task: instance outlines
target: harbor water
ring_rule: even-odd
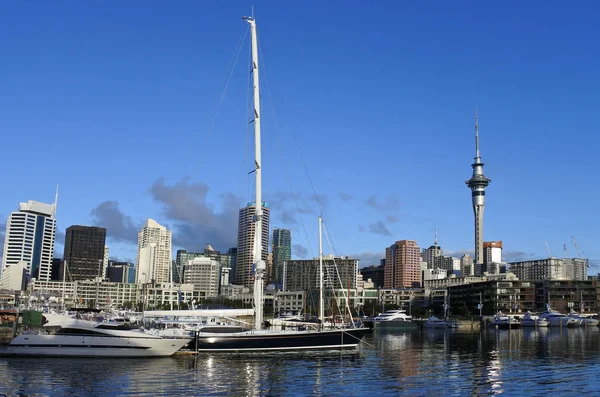
[[[600,327],[585,328],[498,330],[469,331],[430,329],[376,332],[367,336],[358,353],[288,353],[245,355],[227,354],[177,355],[169,358],[151,359],[32,358],[0,357],[0,395],[13,396],[305,396],[481,396],[497,395],[516,396],[600,396]]]

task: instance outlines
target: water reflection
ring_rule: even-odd
[[[210,395],[263,396],[269,395],[356,396],[373,394],[386,395],[470,396],[508,395],[596,395],[599,387],[596,377],[600,370],[600,328],[557,329],[540,328],[515,330],[490,330],[462,332],[453,330],[380,331],[368,336],[359,354],[318,353],[254,355],[250,356],[222,355],[179,356],[165,359],[116,359],[52,359],[0,358],[0,392],[6,394],[71,396],[120,395],[137,396]]]

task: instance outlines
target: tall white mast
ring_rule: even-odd
[[[320,326],[323,327],[324,321],[324,311],[323,288],[323,255],[322,232],[322,217],[318,217],[319,231],[319,312],[318,314],[320,322]]]
[[[262,259],[262,180],[261,157],[260,120],[260,100],[257,37],[255,18],[251,17],[242,17],[250,24],[251,36],[252,58],[253,90],[254,121],[255,154],[255,214],[253,220],[255,225],[254,230],[253,261],[255,268],[254,295],[255,317],[255,329],[259,330],[262,329],[263,317],[263,290],[264,284],[263,279],[266,268],[266,264]]]
[[[66,310],[65,309],[65,295],[66,283],[67,266],[67,262],[65,259],[63,262],[63,273],[62,278],[63,276],[62,285],[62,311]]]

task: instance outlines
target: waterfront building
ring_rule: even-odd
[[[28,284],[27,291],[29,295],[47,294],[61,298],[64,290],[65,298],[65,306],[70,307],[75,306],[105,308],[112,306],[117,307],[136,307],[140,310],[142,301],[146,302],[145,309],[154,309],[158,307],[164,307],[172,303],[176,305],[181,304],[188,305],[195,301],[199,301],[202,293],[194,289],[194,285],[188,284],[173,285],[169,283],[145,284],[108,282],[104,281],[100,282],[92,280],[82,280],[73,282],[51,281],[43,281],[35,280]]]
[[[287,229],[283,229],[275,228],[273,231],[272,247],[273,261],[271,276],[271,281],[279,288],[281,288],[283,283],[283,267],[285,262],[291,259],[291,254],[292,240],[291,231]]]
[[[384,269],[385,265],[384,264],[377,266],[373,265],[359,269],[360,274],[362,274],[364,280],[371,280],[375,288],[382,288],[384,285]]]
[[[219,293],[221,274],[221,265],[215,260],[205,257],[196,257],[188,262],[184,267],[184,283],[194,285],[194,289],[200,292],[202,298],[209,297],[216,297]]]
[[[50,280],[56,229],[56,221],[55,217],[56,207],[56,201],[52,204],[47,204],[31,200],[25,203],[20,203],[18,211],[10,213],[7,221],[2,260],[2,274],[10,266],[25,262],[27,273],[33,278],[46,281]]]
[[[588,263],[587,259],[573,258],[561,258],[549,257],[551,258],[513,262],[509,263],[509,270],[513,273],[520,279],[534,281],[564,279],[583,280],[587,280],[587,275]]]
[[[414,307],[425,307],[429,305],[429,302],[426,294],[426,290],[422,288],[400,288],[398,289],[380,289],[378,292],[378,299],[380,306],[381,304],[382,311],[387,307],[397,307],[404,310],[408,313],[410,313]]]
[[[72,225],[66,229],[64,252],[63,258],[67,263],[67,269],[66,280],[73,281],[91,279],[99,277],[105,278],[106,272],[104,267],[105,257],[106,228],[91,226]]]
[[[276,291],[274,295],[274,301],[273,305],[274,309],[274,314],[281,314],[290,313],[292,314],[303,313],[305,306],[305,291]]]
[[[124,262],[114,261],[110,260],[108,264],[106,277],[110,282],[125,283],[135,283],[135,264],[128,262]]]
[[[457,277],[453,275],[451,277],[439,278],[431,278],[424,281],[424,287],[429,290],[444,288],[455,285],[458,285],[474,283],[486,281],[488,279],[485,277],[470,276],[464,277]]]
[[[256,210],[256,202],[250,202],[246,207],[239,209],[238,238],[236,264],[236,284],[252,287],[254,282],[253,258],[254,236],[255,222],[253,221]],[[267,262],[269,242],[269,225],[270,211],[268,203],[262,201],[262,231],[259,233],[261,237],[261,259]]]
[[[221,287],[221,296],[234,300],[238,300],[239,297],[246,294],[250,294],[250,288],[241,285],[229,284],[230,285],[225,285]]]
[[[319,285],[319,258],[312,259],[289,260],[284,263],[283,280],[283,285],[282,289],[285,291],[318,291]],[[332,255],[323,256],[323,280],[324,290],[339,289],[355,289],[357,285],[358,265],[358,259],[346,257],[335,257]]]
[[[475,251],[475,265],[480,266],[484,264],[483,251],[483,218],[485,202],[485,195],[486,189],[491,180],[484,176],[483,169],[484,163],[481,161],[479,145],[478,118],[476,111],[475,120],[475,131],[476,153],[472,166],[473,170],[472,176],[466,183],[471,190],[472,194],[472,204],[474,213]]]
[[[545,280],[540,282],[535,283],[536,291],[536,307],[538,311],[545,310],[548,304],[552,309],[566,314],[572,310],[586,314],[598,314],[600,297],[600,285],[597,281],[577,280]]]
[[[541,311],[536,305],[536,287],[534,282],[518,280],[514,277],[510,277],[502,280],[492,280],[476,283],[467,283],[447,287],[450,310],[452,314],[473,315],[479,315],[478,303],[482,303],[482,315],[494,315],[499,311],[508,314],[523,314],[528,311],[534,312]]]
[[[508,278],[484,281],[484,282],[455,285],[447,288],[451,309],[453,314],[474,315],[479,315],[478,303],[483,303],[482,315],[493,315],[500,311],[504,313],[521,315],[528,311],[539,312],[546,310],[547,306],[562,313],[567,313],[572,310],[589,314],[595,314],[599,311],[598,300],[600,296],[600,285],[595,281],[565,280],[548,280],[537,282],[522,280],[517,280],[514,276]]]
[[[138,235],[138,249],[136,270],[136,283],[165,283],[170,281],[171,268],[172,238],[172,232],[149,217]]]
[[[473,257],[469,254],[464,254],[461,258],[461,275],[466,277],[467,276],[474,276],[475,274],[475,270],[474,266]]]
[[[385,265],[384,270],[384,288],[405,288],[418,287],[422,284],[421,273],[421,262],[420,249],[415,240],[401,240],[396,242],[386,249]]]

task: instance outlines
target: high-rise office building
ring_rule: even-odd
[[[461,270],[462,274],[464,277],[469,276],[474,276],[475,274],[475,270],[474,266],[473,257],[469,254],[464,254],[461,258]]]
[[[123,283],[135,283],[135,264],[128,262],[120,262],[110,260],[107,268],[107,272],[106,277],[110,282]]]
[[[484,264],[501,263],[502,261],[502,255],[503,245],[502,241],[491,241],[487,242],[484,242],[483,246],[484,254]]]
[[[24,262],[27,273],[33,278],[44,281],[50,281],[56,229],[56,219],[54,218],[56,210],[56,204],[46,204],[34,201],[19,204],[19,210],[10,214],[7,221],[2,260],[2,273],[9,267]]]
[[[377,266],[374,265],[362,268],[359,271],[365,281],[371,280],[375,288],[382,288],[384,285],[384,270],[385,264]]]
[[[325,292],[338,289],[355,289],[357,285],[358,267],[358,259],[346,257],[334,257],[333,255],[323,256],[323,284]],[[283,276],[283,284],[282,289],[285,291],[318,291],[319,285],[319,258],[312,259],[289,260],[284,263]]]
[[[221,270],[221,265],[215,260],[205,256],[194,258],[184,265],[184,284],[194,284],[194,290],[200,291],[201,297],[213,297],[218,296],[220,288]]]
[[[104,267],[105,255],[106,228],[90,226],[73,225],[66,229],[64,252],[63,258],[66,263],[66,281],[90,280],[98,277],[105,278],[106,272]]]
[[[292,245],[291,238],[291,231],[287,229],[283,229],[275,228],[273,231],[272,247],[273,261],[271,277],[271,282],[280,288],[282,287],[283,279],[283,268],[284,262],[291,259],[291,249]]]
[[[473,171],[473,175],[466,183],[472,192],[472,203],[474,214],[475,225],[474,229],[475,233],[475,258],[474,258],[476,267],[484,264],[483,247],[483,219],[485,200],[485,192],[487,187],[491,180],[484,176],[483,171],[484,164],[481,160],[479,146],[478,121],[477,113],[476,112],[475,121],[475,129],[476,151],[475,161],[472,165]]]
[[[165,283],[170,282],[171,267],[172,239],[172,232],[149,217],[141,230],[138,234],[138,248],[136,272],[136,282],[144,284],[149,283]]]
[[[384,270],[384,288],[405,288],[418,287],[422,284],[421,261],[420,249],[415,240],[401,240],[386,248],[386,254]]]
[[[435,266],[435,260],[437,257],[441,257],[443,253],[442,248],[436,243],[428,248],[423,250],[422,260],[427,263],[427,268],[432,270]]]
[[[253,287],[254,280],[253,273],[253,257],[255,225],[253,218],[256,211],[255,203],[251,202],[246,207],[239,209],[238,238],[236,272],[236,284],[248,287]],[[262,221],[262,230],[259,234],[261,237],[261,259],[267,262],[269,241],[269,221],[270,211],[268,203],[262,202],[262,209],[263,214]]]

